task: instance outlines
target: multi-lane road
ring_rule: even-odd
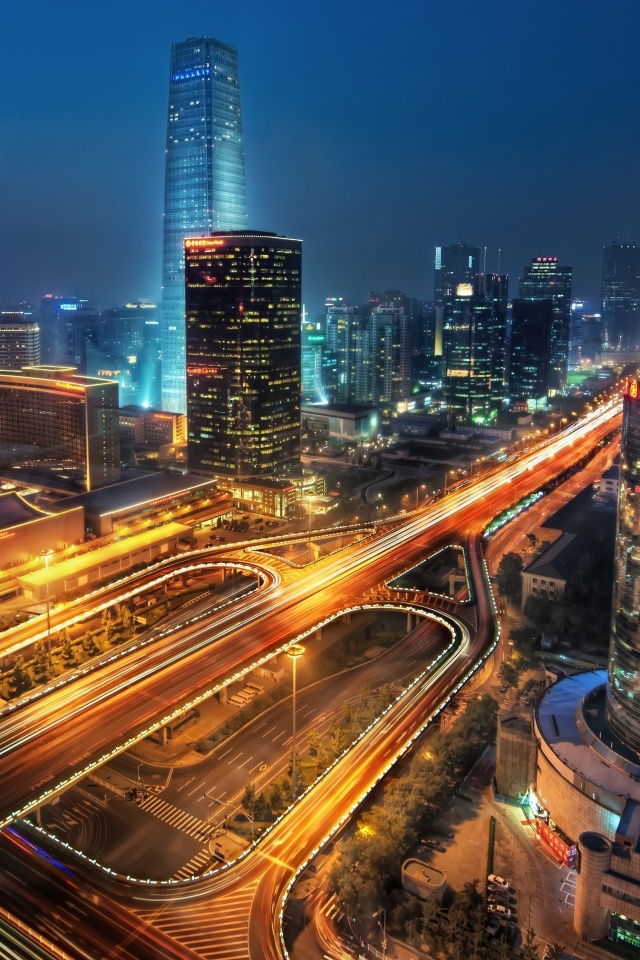
[[[190,701],[198,691],[224,685],[234,674],[278,649],[325,618],[345,608],[371,588],[423,558],[441,544],[465,531],[478,532],[487,520],[576,461],[620,423],[619,407],[609,404],[536,450],[514,459],[394,525],[388,532],[352,546],[306,570],[291,570],[279,584],[229,610],[177,633],[144,653],[113,664],[94,676],[7,717],[0,728],[0,777],[3,783],[0,818],[4,822],[36,802],[43,793],[73,779],[91,762],[109,756],[173,710]],[[486,652],[494,634],[491,602],[476,536],[469,552],[478,610],[478,628],[473,638],[405,697],[354,748],[347,763],[338,764],[235,871],[233,883],[254,886],[247,957],[280,956],[280,913],[283,897],[294,868],[305,861],[323,837],[356,804],[423,723],[426,716],[458,682],[461,675]],[[220,878],[205,882],[209,893],[224,884]],[[176,948],[175,956],[187,955],[185,944]],[[159,912],[169,918],[169,907]]]

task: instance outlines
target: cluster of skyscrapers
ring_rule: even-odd
[[[300,403],[374,406],[386,420],[413,408],[425,382],[440,385],[441,404],[453,422],[488,424],[505,408],[532,408],[564,390],[570,366],[596,359],[603,344],[619,352],[640,351],[640,248],[630,241],[613,243],[604,253],[601,313],[589,313],[572,298],[572,270],[553,256],[535,257],[520,278],[518,296],[510,302],[507,275],[485,271],[480,248],[461,243],[436,248],[433,303],[427,303],[394,290],[371,294],[364,305],[354,306],[330,297],[321,316],[303,316],[301,293],[301,241],[248,229],[238,57],[235,47],[204,36],[174,44],[171,54],[167,124],[161,305],[138,302],[102,310],[78,297],[45,296],[37,313],[22,304],[0,315],[0,369],[14,371],[43,364],[118,383],[121,406],[134,404],[188,415],[188,464],[195,470],[230,476],[273,476],[293,470],[299,461]]]

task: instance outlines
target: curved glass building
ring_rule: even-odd
[[[634,380],[626,383],[623,407],[616,555],[615,562],[608,691],[607,689],[607,719],[614,733],[633,750],[640,752],[640,381]]]
[[[162,358],[162,408],[168,411],[186,414],[186,380],[184,238],[210,235],[212,231],[246,228],[246,198],[243,141],[237,49],[210,37],[189,39],[172,45],[167,128],[165,180],[161,336]]]

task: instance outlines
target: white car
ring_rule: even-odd
[[[489,913],[493,914],[498,917],[507,920],[511,919],[512,914],[511,910],[507,907],[501,904],[491,904],[488,909]]]
[[[510,881],[494,874],[489,874],[487,880],[488,878],[488,883],[500,888],[506,892],[510,889]]]

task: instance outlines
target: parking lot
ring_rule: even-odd
[[[494,751],[490,748],[483,756],[435,825],[433,831],[423,839],[434,841],[421,847],[420,855],[445,875],[448,885],[459,892],[467,882],[479,881],[478,890],[483,893],[487,874],[490,824],[491,818],[495,818],[495,839],[492,872],[510,881],[510,896],[495,899],[511,911],[511,919],[518,927],[517,944],[521,944],[530,928],[535,932],[540,958],[544,953],[545,945],[557,942],[565,947],[565,958],[603,956],[601,949],[579,942],[572,928],[573,909],[575,894],[575,872],[559,864],[537,839],[532,825],[527,821],[522,809],[495,802],[491,787],[494,764]]]

